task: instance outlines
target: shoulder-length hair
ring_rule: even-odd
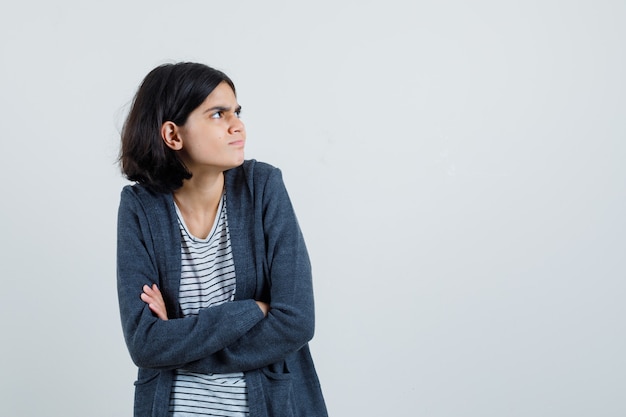
[[[200,63],[183,62],[158,66],[145,77],[135,96],[121,133],[121,146],[119,160],[122,172],[126,178],[146,186],[154,191],[167,193],[182,187],[183,180],[191,178],[191,174],[180,159],[175,151],[166,146],[161,135],[161,128],[164,122],[170,121],[180,126],[184,125],[190,113],[199,106],[214,89],[222,82],[228,83],[235,93],[235,86],[229,77],[220,71]]]

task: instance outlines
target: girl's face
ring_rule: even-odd
[[[183,161],[192,174],[202,171],[222,171],[233,168],[242,164],[244,160],[244,150],[246,135],[244,126],[239,117],[241,108],[232,89],[226,82],[221,82],[209,95],[200,106],[191,112],[185,124],[179,127],[178,135],[182,143],[180,154]]]

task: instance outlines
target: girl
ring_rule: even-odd
[[[267,164],[244,159],[245,132],[233,83],[223,72],[198,63],[179,63],[159,66],[147,74],[136,95],[121,135],[120,165],[125,176],[136,184],[123,187],[118,216],[117,283],[123,333],[131,356],[139,371],[135,391],[134,416],[327,416],[326,409],[308,346],[314,330],[314,310],[310,263],[305,244],[279,170]]]

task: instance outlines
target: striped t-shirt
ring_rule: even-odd
[[[176,208],[181,235],[182,257],[182,270],[179,295],[180,305],[185,316],[197,315],[199,310],[233,300],[235,293],[235,271],[231,248],[226,211],[226,197],[223,193],[213,227],[207,238],[201,239],[194,236],[188,231],[178,206]],[[170,397],[169,413],[170,417],[205,416],[248,416],[247,389],[243,373],[223,374],[200,374],[178,369],[175,376]]]

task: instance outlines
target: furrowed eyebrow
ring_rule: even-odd
[[[223,112],[228,112],[232,110],[232,108],[231,107],[219,106],[216,106],[209,108],[204,111],[205,115],[207,113],[220,111]],[[235,108],[235,112],[241,112],[242,107],[240,105]]]
[[[219,106],[215,106],[205,110],[204,113],[206,113],[218,111],[227,112],[231,110],[231,108],[229,107]]]

